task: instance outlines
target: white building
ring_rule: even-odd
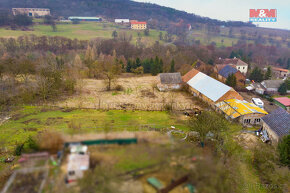
[[[128,19],[115,19],[115,23],[121,24],[126,23],[130,23],[130,20]]]

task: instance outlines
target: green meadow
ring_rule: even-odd
[[[7,38],[16,38],[20,36],[30,35],[45,36],[60,36],[72,39],[89,40],[96,38],[103,38],[107,39],[112,38],[112,33],[115,29],[118,33],[125,32],[129,35],[132,35],[132,43],[135,43],[138,36],[138,32],[139,32],[142,38],[142,42],[147,45],[151,45],[155,43],[155,41],[159,40],[159,35],[160,31],[156,30],[150,30],[149,36],[145,36],[143,31],[136,31],[131,30],[121,25],[116,25],[112,23],[85,22],[81,22],[78,24],[66,23],[62,23],[58,22],[56,26],[58,30],[54,32],[50,25],[46,25],[35,23],[28,31],[16,30],[12,30],[5,28],[0,28],[0,37]],[[167,33],[163,31],[163,34]]]
[[[0,126],[0,137],[1,145],[11,147],[16,144],[24,142],[29,136],[35,136],[40,132],[44,130],[52,130],[61,132],[65,134],[77,134],[99,132],[103,132],[105,128],[110,131],[122,131],[124,130],[133,131],[151,128],[164,128],[179,124],[179,129],[187,129],[187,127],[172,117],[168,112],[154,111],[153,112],[147,111],[123,111],[119,110],[103,111],[88,109],[54,109],[42,107],[30,106],[25,106],[19,110],[15,111],[11,119]],[[143,128],[145,124],[147,128]]]

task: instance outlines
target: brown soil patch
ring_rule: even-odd
[[[258,142],[259,139],[253,134],[247,133],[243,133],[241,134],[237,136],[236,135],[236,140],[237,140],[239,144],[246,148],[251,148],[255,147]]]

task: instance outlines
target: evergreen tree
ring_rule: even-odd
[[[232,87],[235,88],[237,83],[236,80],[236,78],[234,74],[230,74],[226,80],[226,83],[227,85]]]
[[[175,62],[173,58],[170,65],[170,71],[171,73],[175,72]]]
[[[141,66],[141,61],[139,57],[137,57],[135,63],[136,68],[135,69]]]
[[[281,84],[279,88],[278,87],[278,92],[282,95],[283,95],[287,94],[287,90],[289,90],[290,88],[290,79],[286,79],[288,80],[285,80],[285,82]]]
[[[152,67],[151,65],[151,74],[155,76],[156,75],[159,73],[160,69],[159,64],[159,60],[158,56],[156,56],[154,62],[152,58],[152,61],[154,63],[151,63]]]
[[[149,59],[147,59],[142,62],[142,66],[144,71],[144,73],[150,73],[151,71],[151,64]]]
[[[264,77],[263,73],[262,73],[261,69],[260,69],[257,67],[255,67],[249,77],[251,79],[249,80],[254,80],[255,82],[259,82],[263,81]]]
[[[131,60],[129,59],[128,59],[126,68],[126,72],[131,72],[132,64]]]
[[[265,80],[267,80],[271,79],[272,75],[272,71],[270,65],[267,69],[267,71],[265,75]]]
[[[159,73],[162,73],[163,71],[163,61],[164,60],[160,59],[159,64]]]

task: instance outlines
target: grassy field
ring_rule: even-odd
[[[105,127],[112,131],[135,130],[139,130],[140,125],[149,125],[153,128],[163,128],[178,124],[176,120],[172,118],[170,114],[166,112],[132,111],[120,111],[116,110],[108,111],[102,111],[87,109],[78,109],[74,110],[70,109],[48,109],[44,107],[26,106],[20,110],[16,111],[10,120],[0,126],[0,136],[1,146],[6,146],[11,147],[18,143],[22,143],[30,136],[35,136],[40,132],[44,130],[54,130],[62,132],[65,134],[78,134],[98,132],[103,131]],[[179,127],[182,129],[186,129],[185,125]]]
[[[112,38],[112,33],[115,29],[118,33],[124,31],[132,35],[132,43],[135,43],[138,36],[138,31],[134,31],[122,26],[111,23],[86,22],[85,22],[82,22],[78,24],[66,23],[57,23],[57,31],[55,32],[53,31],[51,26],[35,23],[31,30],[29,31],[13,30],[9,30],[5,28],[0,28],[0,37],[7,38],[16,38],[20,36],[28,35],[47,36],[61,36],[73,39],[77,38],[81,40],[90,40],[96,38]],[[155,43],[155,41],[159,40],[159,31],[155,30],[150,30],[149,36],[145,36],[143,31],[139,31],[141,35],[143,43],[146,43],[146,45]],[[162,33],[165,34],[165,32]]]

